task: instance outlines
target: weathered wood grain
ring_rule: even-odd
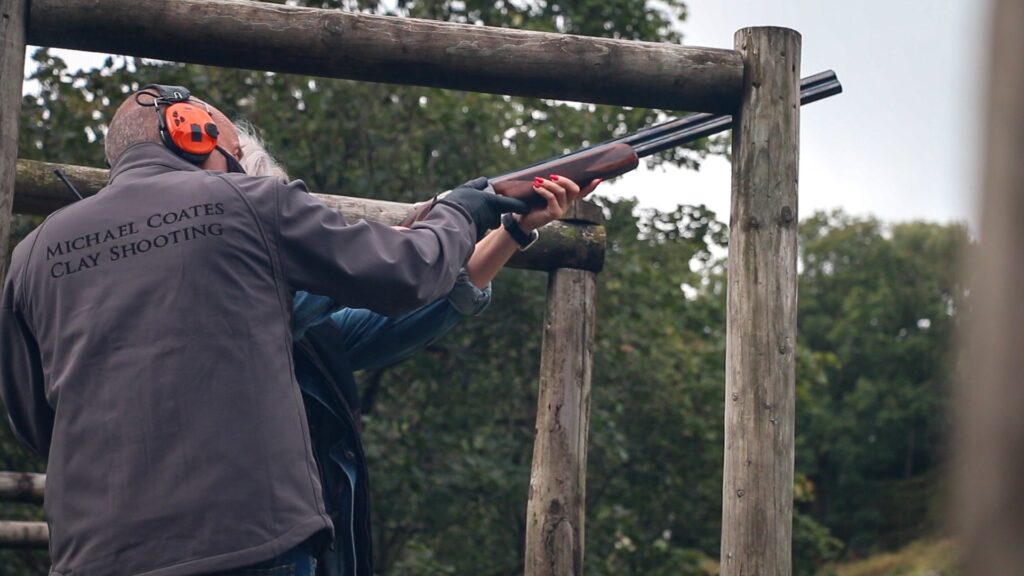
[[[0,5],[0,287],[6,274],[17,155],[19,119],[20,115],[26,41],[26,18],[28,14],[28,0],[4,0]]]
[[[550,273],[544,327],[536,432],[527,512],[525,570],[526,576],[580,576],[583,572],[586,462],[589,425],[594,332],[596,321],[596,275],[592,272],[576,270],[557,270]]]
[[[48,526],[43,522],[7,521],[0,520],[0,548],[48,548]]]
[[[739,102],[743,73],[741,59],[735,51],[516,30],[236,0],[174,0],[147,3],[144,10],[136,0],[32,0],[28,36],[31,44],[133,55],[174,61],[351,79],[588,102],[693,111],[731,112]]]
[[[779,28],[747,28],[736,33],[736,48],[743,54],[747,69],[742,104],[734,117],[732,162],[733,170],[728,269],[725,438],[721,575],[756,575],[788,576],[791,572],[791,538],[794,454],[794,402],[796,342],[799,108],[801,37],[796,31]]]
[[[0,501],[30,502],[39,503],[43,501],[45,482],[45,474],[22,472],[0,472]]]
[[[1024,476],[1024,388],[1021,381],[1024,370],[1024,306],[1020,305],[1024,287],[1024,87],[1024,3],[1019,0],[996,0],[992,5],[987,77],[987,96],[980,181],[981,201],[980,244],[972,249],[968,264],[969,311],[966,330],[959,336],[966,353],[954,405],[959,419],[955,441],[957,455],[956,506],[960,533],[959,548],[963,553],[963,574],[974,576],[1024,574],[1024,494],[1021,490],[1021,480]]]
[[[553,222],[540,230],[540,239],[528,251],[516,252],[508,266],[527,269],[550,271],[560,267],[596,271],[602,270],[605,254],[605,231],[603,226],[585,222],[597,218],[599,210],[591,205],[583,204],[578,208],[585,217],[575,216],[562,222]],[[61,169],[82,195],[88,197],[99,191],[106,183],[108,170],[96,168],[48,163],[28,160],[18,160],[13,212],[28,214],[45,215],[76,200],[73,194],[53,173],[55,168]],[[400,223],[415,206],[410,204],[323,194],[314,194],[326,204],[343,212],[349,220],[364,219],[393,225]]]

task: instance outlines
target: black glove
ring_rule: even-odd
[[[485,190],[489,184],[487,178],[481,177],[470,181],[456,188],[439,200],[437,204],[446,204],[462,211],[475,223],[477,232],[477,240],[483,237],[486,232],[499,226],[502,213],[513,212],[526,215],[530,210],[529,205],[521,200],[503,196]]]

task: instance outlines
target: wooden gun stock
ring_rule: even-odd
[[[529,202],[533,204],[543,204],[545,200],[533,191],[533,181],[535,177],[549,178],[552,174],[564,176],[571,179],[581,187],[585,187],[596,178],[607,179],[629,172],[638,166],[639,158],[631,145],[620,143],[610,143],[585,150],[578,153],[530,166],[521,170],[494,178],[489,181],[497,193]]]

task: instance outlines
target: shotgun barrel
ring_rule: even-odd
[[[537,162],[501,175],[495,178],[502,178],[514,173],[519,173],[538,167],[603,146],[613,144],[627,144],[633,147],[639,158],[645,157],[679,145],[722,132],[731,128],[732,116],[727,114],[697,113],[670,120],[612,139],[555,157]],[[843,88],[834,71],[827,70],[804,78],[801,82],[801,104],[808,104],[841,93]]]
[[[732,124],[732,115],[722,114],[698,113],[663,122],[614,139],[529,165],[490,179],[495,192],[539,205],[546,201],[532,190],[534,177],[546,178],[551,174],[563,175],[584,186],[596,178],[608,179],[636,169],[641,158],[730,129]],[[829,70],[801,80],[801,104],[808,104],[842,92],[842,87],[833,71]]]
[[[625,143],[631,144],[641,158],[730,129],[732,124],[732,115],[702,113],[690,115],[673,121],[669,121],[624,137]],[[801,104],[806,105],[842,92],[842,86],[833,71],[829,70],[803,79],[801,83]]]

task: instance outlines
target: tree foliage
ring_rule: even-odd
[[[816,499],[811,509],[836,535],[858,550],[902,543],[932,526],[936,519],[931,509],[941,487],[938,481],[946,461],[946,441],[949,426],[947,400],[952,375],[951,342],[965,291],[957,276],[957,262],[968,241],[965,226],[915,222],[886,226],[873,219],[859,219],[836,213],[815,215],[801,225],[800,340],[815,378],[798,380],[798,466],[814,484]]]
[[[962,290],[954,275],[956,257],[967,241],[963,226],[920,223],[894,225],[838,213],[813,215],[802,223],[797,386],[797,464],[794,529],[795,573],[810,574],[826,559],[895,544],[929,529],[933,499],[945,461],[947,350]],[[671,212],[642,210],[632,201],[603,201],[609,242],[606,268],[600,276],[587,487],[586,567],[589,574],[699,574],[718,557],[722,483],[726,225],[703,206],[682,206]],[[114,56],[97,70],[73,71],[46,49],[33,54],[39,90],[23,100],[20,157],[100,166],[104,162],[100,141],[113,112],[128,92],[150,82],[184,84],[234,117],[247,119],[261,129],[272,153],[316,191],[407,201],[418,200],[479,174],[492,175],[651,123],[663,116],[658,112],[155,62]],[[539,273],[508,270],[495,283],[493,305],[482,318],[468,321],[412,361],[359,376],[368,407],[365,430],[372,479],[377,563],[380,574],[521,574],[546,279]],[[318,6],[491,25],[655,41],[677,41],[686,10],[681,0],[402,0],[320,2]],[[0,434],[0,464],[7,470],[43,470],[43,463],[26,456],[4,429]],[[16,574],[42,574],[46,556],[0,551],[0,563]],[[694,166],[708,150],[706,142],[657,157],[652,162]],[[5,508],[4,517],[38,515],[34,507]],[[23,235],[35,222],[21,218],[15,232]]]

